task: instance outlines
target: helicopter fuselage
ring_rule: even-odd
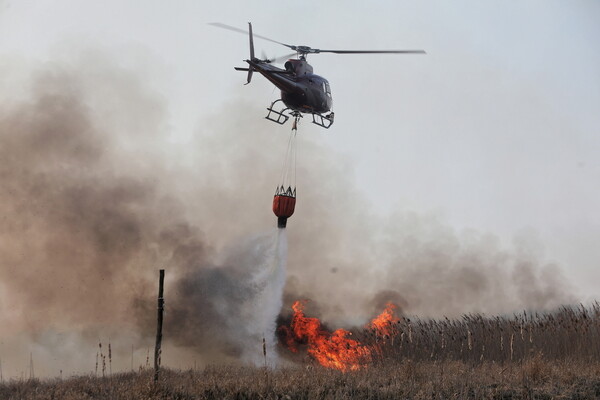
[[[332,104],[331,90],[328,81],[324,78],[313,73],[313,68],[306,60],[300,59],[290,59],[285,64],[285,69],[282,69],[260,60],[255,59],[253,60],[246,60],[250,67],[262,75],[281,90],[281,99],[288,108],[303,113],[322,114],[331,110]]]
[[[305,61],[308,54],[330,53],[339,54],[425,54],[425,50],[356,50],[322,49],[313,48],[309,46],[288,44],[259,35],[253,35],[252,24],[248,22],[248,31],[220,23],[210,23],[214,26],[244,34],[248,34],[249,40],[250,58],[246,60],[250,68],[234,67],[237,71],[247,71],[247,80],[246,85],[250,83],[254,71],[257,71],[281,90],[281,99],[273,101],[267,109],[268,113],[265,118],[282,125],[290,118],[285,113],[291,110],[288,114],[295,117],[293,129],[297,126],[298,119],[304,114],[311,114],[313,123],[327,129],[334,123],[334,113],[332,109],[332,100],[330,86],[326,79],[313,73],[313,67]],[[255,56],[254,47],[254,36],[286,47],[295,51],[296,59],[289,59],[285,64],[285,70],[271,65],[271,61],[276,61],[281,58],[261,60]],[[279,111],[275,106],[281,100],[287,107]],[[280,59],[284,59],[294,55],[293,53]]]

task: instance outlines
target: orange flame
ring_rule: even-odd
[[[330,332],[322,328],[321,323],[317,318],[306,317],[304,313],[304,303],[300,301],[295,301],[292,307],[294,314],[289,328],[284,326],[280,328],[285,335],[284,341],[289,349],[294,353],[298,352],[298,344],[306,344],[308,353],[324,367],[336,369],[344,372],[361,369],[371,362],[374,349],[355,340],[348,338],[352,333],[344,329],[340,329]],[[393,330],[392,324],[399,320],[394,315],[395,305],[388,303],[387,308],[366,327],[376,330],[377,335],[383,336],[392,334]]]
[[[391,337],[394,332],[394,326],[399,320],[394,314],[394,312],[397,307],[394,303],[387,303],[386,307],[382,313],[378,316],[372,320],[368,327],[375,330],[377,334],[382,337]]]
[[[296,343],[306,343],[308,346],[307,352],[324,367],[337,369],[345,372],[351,370],[357,370],[364,366],[370,359],[371,350],[359,342],[348,337],[351,333],[343,329],[339,329],[331,333],[323,329],[320,322],[317,318],[311,318],[304,315],[304,304],[297,300],[293,305],[294,314],[290,328],[284,327],[284,331],[286,335],[286,342],[291,351],[297,352]]]

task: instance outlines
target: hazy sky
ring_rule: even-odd
[[[266,80],[257,75],[250,86],[243,86],[246,77],[232,69],[248,56],[247,37],[206,25],[216,21],[241,27],[252,20],[255,32],[288,43],[322,48],[425,49],[428,55],[376,56],[311,55],[309,59],[316,72],[331,81],[336,122],[328,132],[303,120],[300,132],[346,156],[358,188],[370,199],[374,211],[383,216],[399,209],[437,215],[457,230],[470,229],[493,233],[509,244],[514,236],[533,237],[546,259],[557,261],[584,296],[600,298],[598,261],[600,257],[600,54],[600,3],[596,1],[411,1],[375,1],[366,6],[360,1],[249,2],[161,1],[0,0],[0,71],[10,65],[44,65],[67,60],[88,51],[104,53],[120,65],[138,69],[150,88],[161,95],[168,107],[172,143],[182,146],[202,129],[203,121],[228,105],[232,98],[245,97],[265,107],[279,95]],[[272,43],[256,40],[257,53],[264,49],[270,57],[287,53],[286,49]],[[280,128],[264,120],[265,128],[287,134],[288,127]],[[310,155],[299,151],[299,162],[310,162]],[[299,186],[311,184],[299,179]]]

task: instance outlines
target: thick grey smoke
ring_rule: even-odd
[[[170,307],[169,327],[168,331],[179,345],[196,347],[201,352],[202,358],[217,361],[232,361],[239,360],[257,365],[263,364],[262,339],[266,340],[268,362],[271,366],[276,364],[275,322],[282,306],[282,294],[285,281],[285,269],[287,258],[287,242],[285,230],[274,230],[271,233],[249,237],[223,252],[225,258],[216,266],[205,265],[200,257],[190,257],[186,255],[184,260],[173,260],[183,268],[183,277],[174,288],[178,301],[176,305]]]
[[[51,66],[30,75],[27,94],[5,95],[0,108],[0,299],[3,368],[23,372],[30,350],[46,361],[45,374],[56,374],[58,368],[83,373],[92,370],[98,341],[112,340],[116,368],[128,368],[133,347],[135,368],[144,361],[154,335],[157,269],[167,269],[164,361],[176,366],[237,360],[255,362],[262,357],[262,328],[280,306],[280,292],[284,279],[285,242],[275,232],[270,205],[287,139],[287,130],[265,123],[262,108],[238,99],[202,125],[191,145],[168,145],[167,105],[130,72],[96,60],[80,65]],[[452,315],[475,311],[498,313],[525,308],[550,308],[573,299],[556,266],[544,264],[543,259],[518,245],[508,249],[490,235],[474,233],[458,234],[438,220],[403,211],[384,219],[374,216],[368,203],[352,184],[351,162],[316,144],[320,138],[303,136],[301,125],[298,154],[298,210],[288,223],[289,249],[284,308],[297,298],[309,298],[319,314],[332,324],[360,324],[373,315],[385,300],[397,301],[405,312],[427,316]]]
[[[104,341],[105,354],[108,338],[112,337],[112,348],[129,355],[129,344],[143,357],[147,347],[151,345],[155,327],[156,272],[160,267],[167,270],[167,307],[165,337],[175,345],[192,348],[200,361],[239,360],[257,363],[262,356],[262,338],[266,338],[270,357],[273,362],[275,319],[280,310],[287,248],[285,234],[263,224],[268,233],[237,236],[242,238],[227,240],[228,248],[217,253],[211,246],[226,242],[213,239],[200,228],[205,220],[214,220],[213,213],[226,197],[237,198],[239,208],[244,199],[228,188],[231,178],[215,185],[213,180],[193,186],[189,199],[206,207],[196,220],[187,217],[185,209],[176,192],[180,174],[168,168],[168,156],[156,154],[153,145],[162,139],[160,101],[141,89],[132,75],[118,69],[87,65],[86,73],[63,67],[34,74],[30,100],[6,103],[0,119],[0,174],[3,184],[0,206],[1,265],[3,322],[2,338],[21,338],[24,332],[38,347],[36,353],[52,344],[54,348],[63,350],[72,344],[89,357],[83,368],[92,368],[99,341]],[[194,170],[183,185],[188,185],[207,172]],[[236,227],[230,218],[224,216],[218,223]],[[18,340],[22,358],[29,353]],[[116,102],[114,109],[103,103]],[[74,340],[73,332],[82,336]]]

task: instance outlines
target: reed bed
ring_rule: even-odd
[[[368,329],[355,332],[362,342],[371,345],[375,350],[375,362],[410,359],[414,361],[460,361],[470,364],[491,361],[502,364],[523,362],[533,357],[541,357],[545,360],[554,361],[567,361],[572,360],[593,363],[600,362],[600,304],[596,302],[588,307],[581,305],[574,307],[565,306],[553,312],[543,313],[526,311],[508,316],[487,317],[476,314],[469,314],[457,319],[421,320],[417,318],[402,318],[390,326],[390,335],[380,336],[373,330]]]
[[[335,370],[299,366],[269,370],[262,368],[213,366],[200,371],[163,371],[158,383],[153,383],[151,372],[117,374],[103,378],[84,376],[63,380],[36,380],[8,382],[0,385],[0,398],[10,400],[33,399],[37,400],[112,399],[148,400],[161,399],[287,399],[505,399],[591,399],[600,397],[600,364],[549,362],[538,358],[509,368],[492,362],[484,362],[475,366],[456,361],[433,362],[429,361],[416,362],[407,360],[390,364],[386,363],[371,368],[345,373]]]
[[[369,329],[354,330],[354,337],[373,349],[371,362],[367,367],[346,373],[321,367],[306,355],[289,358],[285,367],[275,369],[237,366],[211,366],[198,370],[177,371],[163,368],[158,383],[153,382],[151,369],[142,369],[138,372],[107,374],[103,377],[92,374],[68,379],[31,380],[14,380],[0,384],[0,399],[133,399],[287,399],[517,399],[600,399],[600,305],[596,303],[589,306],[563,307],[551,313],[522,312],[508,316],[489,317],[471,314],[455,319],[426,320],[415,318],[401,318],[390,326],[388,335],[382,336]],[[286,358],[286,350],[282,347],[279,352]]]

